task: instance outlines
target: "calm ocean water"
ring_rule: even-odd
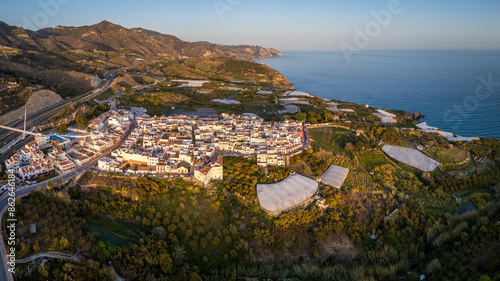
[[[285,76],[294,84],[295,89],[311,93],[319,97],[349,101],[381,108],[423,112],[426,116],[423,120],[430,125],[464,136],[500,137],[500,51],[365,51],[353,55],[351,63],[347,62],[342,52],[285,52],[282,57],[257,60],[277,70]],[[494,85],[489,85],[490,75]]]

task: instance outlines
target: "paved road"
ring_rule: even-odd
[[[30,135],[28,135],[25,140],[19,142],[12,146],[10,150],[7,152],[0,155],[0,163],[2,163],[6,160],[12,155],[12,151],[15,150],[19,151],[21,149],[28,143],[34,140],[35,139],[34,136]]]
[[[76,100],[86,101],[98,95],[104,91],[111,86],[115,77],[119,70],[113,70],[115,71],[110,71],[105,74],[105,79],[96,87],[92,90],[83,94],[61,102],[27,116],[27,119],[30,126],[31,127],[37,126],[42,124],[56,114],[63,108],[70,103]],[[5,129],[0,129],[0,136],[8,136],[0,142],[0,147],[1,147],[9,143],[22,133],[13,132]],[[12,122],[5,125],[10,127],[22,129],[24,125],[24,120],[21,115],[21,119]],[[1,155],[0,162],[5,161],[4,156],[5,155]]]
[[[56,252],[48,252],[46,253],[42,253],[36,254],[26,258],[22,259],[16,260],[16,263],[24,263],[29,262],[41,257],[52,258],[77,261],[80,259],[76,256],[74,256]]]

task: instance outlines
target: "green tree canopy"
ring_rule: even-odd
[[[295,119],[298,121],[304,121],[305,119],[304,114],[300,112],[299,112],[295,115]]]
[[[58,129],[60,133],[67,133],[68,130],[66,129],[68,128],[66,124],[64,123],[59,125],[58,124]]]
[[[84,116],[80,115],[78,115],[75,119],[76,124],[81,128],[84,129],[88,127],[88,121]]]

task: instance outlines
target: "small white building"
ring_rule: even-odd
[[[111,167],[114,161],[109,158],[105,157],[98,159],[98,169],[102,171],[110,171],[110,167]]]
[[[194,171],[194,177],[198,180],[204,185],[206,186],[212,180],[222,180],[223,178],[223,157],[219,154],[218,154],[213,157],[212,158],[206,166],[206,167]]]
[[[74,163],[67,159],[66,160],[58,161],[57,160],[56,164],[55,164],[58,170],[63,173],[66,172],[76,169],[74,168],[76,167]]]

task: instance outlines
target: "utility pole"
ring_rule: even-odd
[[[25,104],[24,122],[24,130],[25,132],[26,130],[26,117],[27,109]],[[23,139],[25,139],[26,134],[24,131],[23,136]]]

